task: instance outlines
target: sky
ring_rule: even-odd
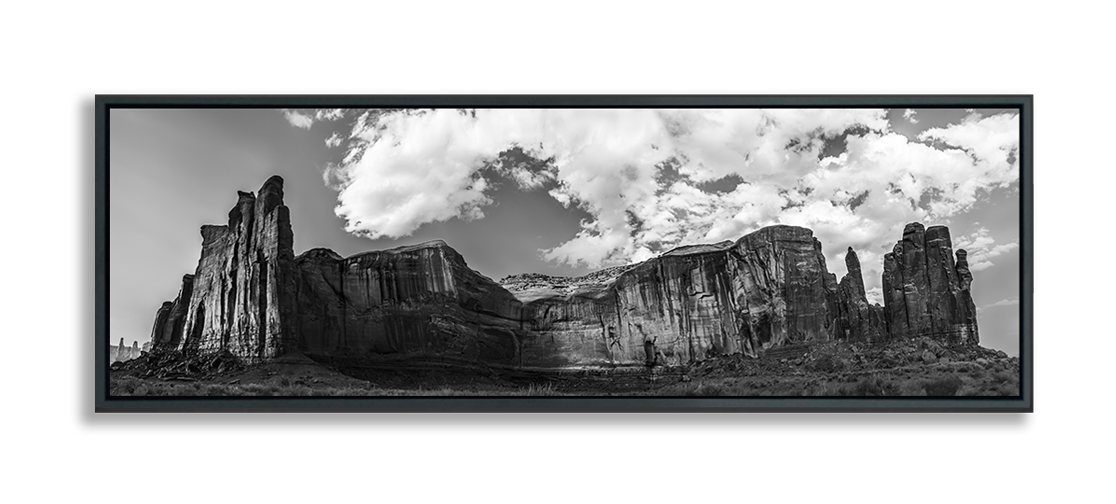
[[[1018,356],[1019,264],[1019,115],[1015,109],[727,109],[645,110],[571,109],[423,110],[113,109],[109,119],[109,167],[110,333],[113,340],[148,342],[156,309],[176,296],[182,275],[195,271],[200,252],[200,225],[225,223],[239,191],[256,191],[271,174],[285,178],[285,203],[290,207],[296,253],[323,246],[345,255],[441,238],[461,253],[472,268],[493,279],[526,272],[576,276],[604,267],[646,260],[679,245],[734,240],[765,225],[786,224],[810,227],[821,242],[830,272],[845,275],[844,254],[850,245],[859,253],[869,300],[882,303],[880,287],[883,256],[899,240],[906,222],[949,225],[955,247],[968,250],[982,344]]]

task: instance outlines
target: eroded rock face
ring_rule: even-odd
[[[971,278],[964,250],[958,250],[955,262],[949,230],[944,226],[935,226],[925,229],[919,222],[906,225],[903,238],[885,257],[883,280],[885,303],[885,317],[890,337],[930,337],[956,344],[979,344],[974,304],[970,292]]]
[[[189,354],[227,352],[250,361],[272,358],[288,352],[335,357],[382,355],[430,355],[524,366],[577,366],[691,363],[714,355],[740,353],[754,357],[784,345],[839,338],[872,341],[926,335],[957,343],[976,343],[976,312],[970,292],[972,278],[962,249],[955,262],[947,228],[910,224],[883,266],[884,306],[868,304],[859,258],[851,248],[846,255],[847,275],[839,282],[827,269],[820,243],[809,229],[784,225],[766,227],[732,242],[681,247],[642,263],[606,269],[576,279],[532,274],[508,276],[499,284],[469,268],[464,258],[441,240],[346,257],[318,247],[295,257],[288,209],[283,203],[283,179],[271,177],[256,194],[241,192],[225,226],[202,226],[202,253],[195,273],[183,277],[178,297],[157,309],[151,335],[153,352],[179,351]]]
[[[867,301],[860,261],[856,253],[850,246],[845,257],[847,274],[838,285],[836,325],[838,339],[877,341],[885,339],[888,333],[884,313],[884,308],[877,304],[872,304]]]
[[[228,351],[247,360],[264,359],[280,355],[298,343],[293,329],[295,277],[293,241],[288,209],[283,203],[283,180],[278,176],[268,179],[260,189],[258,196],[240,191],[237,204],[230,212],[227,226],[202,226],[202,254],[195,274],[184,277],[181,293],[170,308],[165,322],[160,323],[160,315],[156,315],[155,330],[163,335],[155,340],[154,349],[193,352]]]
[[[828,339],[832,331],[832,312],[836,297],[836,280],[826,269],[820,246],[809,229],[787,226],[772,226],[748,235],[737,241],[677,249],[595,282],[573,280],[574,289],[524,288],[521,276],[509,277],[503,283],[524,302],[524,318],[528,330],[522,342],[524,365],[572,365],[660,363],[680,364],[718,354],[739,353],[755,356],[765,349],[789,343]]]
[[[332,356],[403,353],[434,354],[477,360],[514,363],[518,360],[518,344],[521,321],[521,303],[493,281],[468,268],[463,257],[443,242],[439,240],[408,247],[364,253],[344,258],[327,249],[313,249],[296,258],[298,277],[295,293],[298,316],[299,350],[307,354]]]

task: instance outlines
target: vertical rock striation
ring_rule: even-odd
[[[884,308],[877,304],[871,304],[867,301],[860,261],[855,251],[850,246],[845,257],[847,273],[838,286],[836,321],[837,339],[877,341],[884,339],[887,335]]]
[[[949,230],[944,226],[935,226],[925,229],[919,222],[906,225],[902,239],[885,257],[883,280],[885,303],[885,318],[891,337],[930,337],[956,344],[979,344],[974,304],[970,292],[971,278],[964,250],[959,250],[955,261]]]
[[[719,354],[742,353],[755,357],[766,349],[786,344],[828,339],[832,331],[832,311],[836,301],[836,281],[826,268],[819,244],[809,229],[789,226],[771,226],[750,234],[734,242],[679,248],[633,267],[599,283],[573,281],[578,287],[564,292],[548,292],[545,287],[523,285],[521,276],[510,277],[504,282],[524,303],[524,319],[528,329],[522,343],[525,365],[557,365],[632,364],[650,360],[670,364],[686,363]]]
[[[518,333],[520,329],[521,303],[493,281],[468,268],[464,258],[440,239],[419,245],[359,254],[344,259],[328,249],[312,249],[295,259],[299,276],[295,292],[299,316],[296,328],[301,337],[297,349],[307,354],[339,356],[375,354],[434,354],[476,360],[515,363],[518,357]]]
[[[765,227],[734,242],[680,247],[643,263],[607,269],[574,279],[533,274],[508,276],[499,284],[469,268],[464,258],[441,240],[346,257],[320,247],[295,256],[288,208],[283,204],[283,180],[272,176],[256,195],[241,191],[225,225],[201,227],[202,250],[196,271],[183,277],[178,296],[157,309],[151,333],[151,352],[229,353],[252,362],[293,352],[332,357],[408,354],[544,367],[689,363],[715,355],[740,353],[754,357],[779,346],[834,339],[873,341],[895,338],[927,336],[964,344],[977,344],[976,310],[970,291],[972,279],[963,249],[953,253],[948,228],[911,223],[883,264],[884,307],[868,303],[859,257],[850,247],[845,257],[848,273],[840,282],[827,270],[821,244],[809,229],[782,225]],[[114,356],[141,352],[135,345],[115,349]]]
[[[156,317],[156,331],[162,325],[162,337],[155,340],[154,349],[193,352],[228,351],[247,360],[264,359],[281,355],[297,341],[293,328],[295,277],[292,233],[288,209],[283,203],[283,180],[276,176],[265,181],[257,196],[239,191],[237,205],[230,211],[227,225],[202,227],[202,255],[194,275],[184,277],[182,290],[170,309],[165,324]]]

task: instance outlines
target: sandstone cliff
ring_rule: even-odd
[[[955,343],[975,344],[978,340],[970,274],[963,249],[954,257],[947,228],[909,224],[894,251],[886,256],[883,275],[884,307],[867,302],[859,256],[850,248],[846,256],[847,275],[839,281],[827,270],[820,243],[809,229],[784,225],[766,227],[732,242],[681,247],[642,263],[606,269],[576,279],[533,274],[508,276],[498,284],[469,268],[464,258],[441,240],[346,257],[318,247],[295,257],[288,209],[283,203],[283,179],[272,176],[256,194],[241,192],[225,226],[202,226],[202,254],[195,272],[183,277],[178,296],[157,309],[151,337],[153,352],[229,353],[246,360],[263,360],[289,352],[335,357],[399,354],[432,355],[525,366],[574,366],[689,363],[715,355],[740,353],[754,357],[779,346],[832,339],[881,340],[925,335]]]
[[[523,340],[523,360],[525,365],[629,364],[649,361],[670,364],[684,363],[718,354],[735,353],[757,356],[762,350],[789,343],[828,339],[831,335],[836,298],[836,281],[826,268],[820,244],[809,229],[787,226],[774,226],[761,229],[734,242],[679,248],[625,270],[601,282],[572,282],[580,285],[571,291],[548,293],[538,288],[525,288],[522,277],[508,277],[503,284],[524,301],[524,319],[529,329]]]
[[[463,257],[443,242],[438,240],[414,246],[364,253],[344,258],[328,249],[312,249],[296,258],[298,277],[295,292],[298,320],[296,330],[301,336],[297,349],[311,355],[353,355],[399,353],[441,354],[469,359],[514,363],[516,358],[522,305],[510,294],[491,280],[468,268]]]
[[[867,299],[860,262],[856,252],[850,247],[847,252],[845,259],[848,274],[838,284],[836,326],[838,339],[861,340],[875,341],[885,339],[888,333],[884,312],[884,308],[877,304],[870,304]]]
[[[955,262],[949,230],[944,226],[933,226],[927,229],[920,223],[911,223],[905,227],[903,237],[885,257],[882,281],[885,301],[885,317],[890,337],[896,338],[925,336],[960,344],[977,344],[979,340],[976,317],[976,308],[970,292],[972,277],[968,268],[966,250],[957,250]]]
[[[230,211],[227,225],[202,227],[202,253],[195,273],[184,277],[178,298],[172,303],[164,303],[157,313],[152,335],[155,349],[194,352],[228,351],[238,356],[252,360],[278,356],[298,344],[293,328],[295,284],[297,280],[294,266],[293,241],[288,209],[283,203],[283,180],[278,176],[267,179],[257,196],[239,191],[237,205]]]

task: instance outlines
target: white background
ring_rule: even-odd
[[[62,7],[21,1],[5,6],[0,37],[6,117],[0,123],[3,233],[0,317],[4,341],[1,493],[5,502],[293,502],[368,501],[629,502],[812,501],[833,502],[1096,502],[1111,498],[1113,397],[1112,258],[1113,145],[1112,13],[1062,0],[1037,11],[1009,2],[877,2],[772,2],[728,7],[692,1],[614,5],[605,2],[484,5],[474,2],[405,8],[359,2],[351,5],[208,2],[134,3],[121,9],[100,1]],[[436,93],[1034,93],[1035,99],[1036,414],[1018,415],[93,415],[93,94],[98,93]]]

